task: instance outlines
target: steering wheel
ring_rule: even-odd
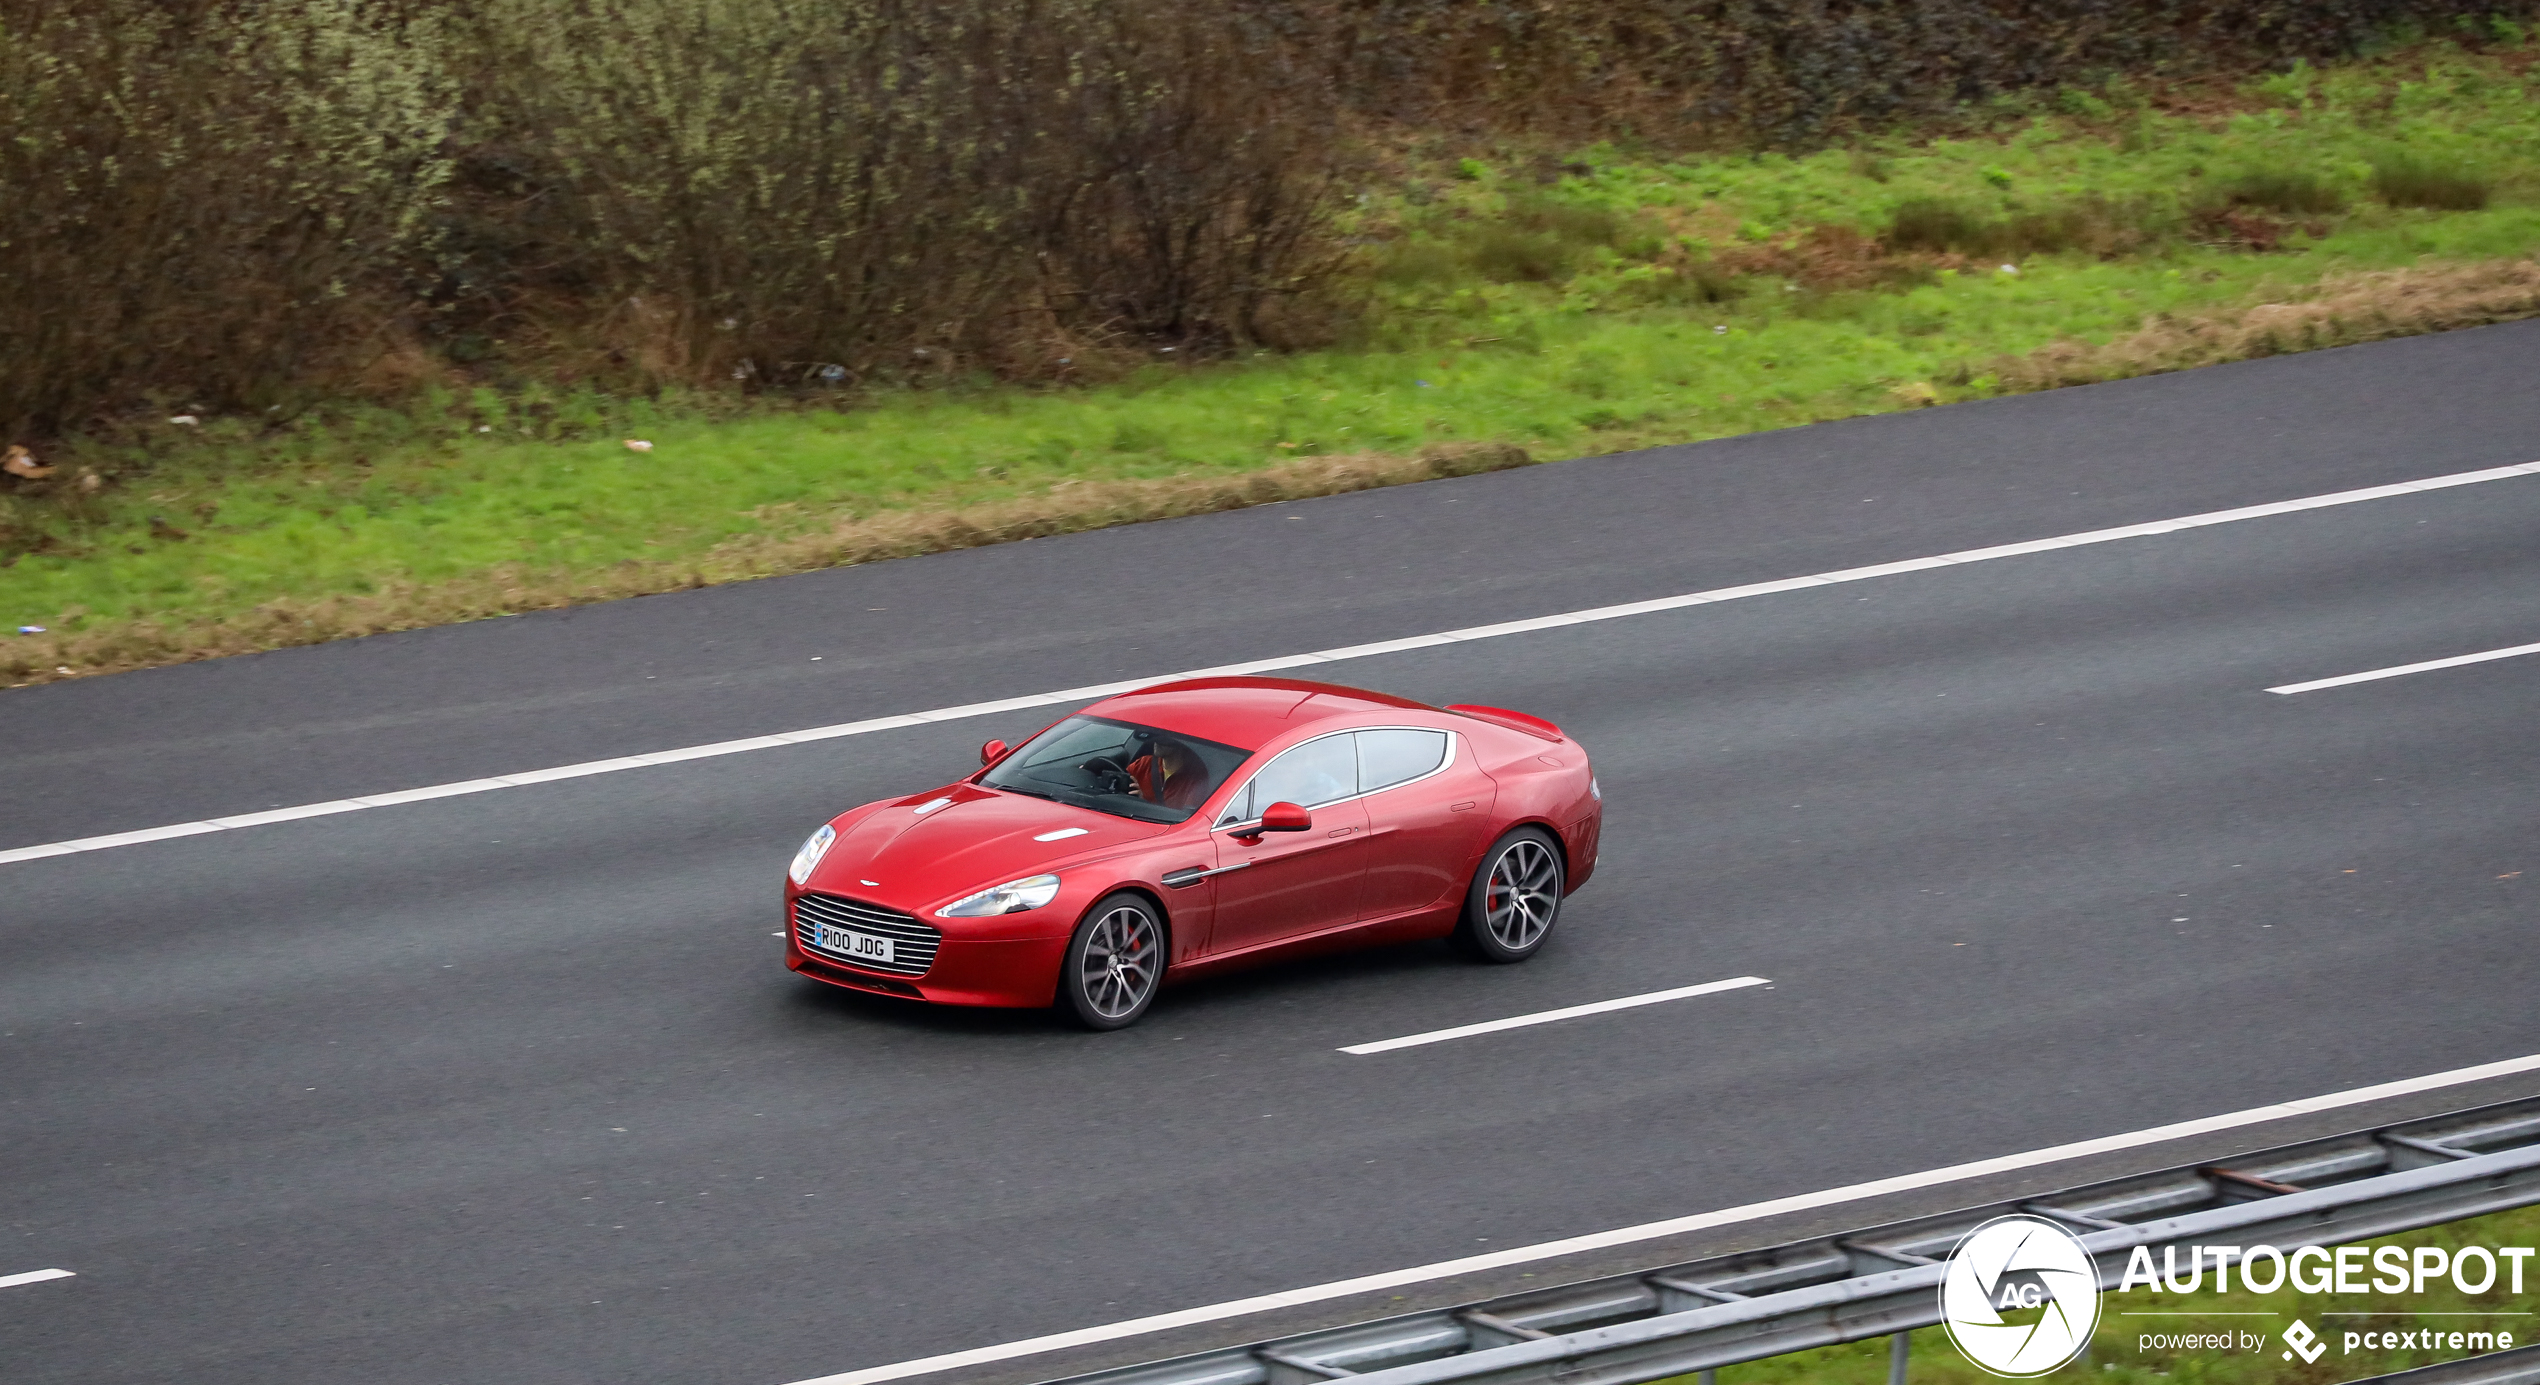
[[[1137,792],[1136,781],[1119,762],[1109,756],[1097,756],[1082,763],[1078,768],[1099,777],[1099,792],[1125,794]]]

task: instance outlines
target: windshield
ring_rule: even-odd
[[[1059,723],[1005,758],[979,781],[990,787],[1047,798],[1142,821],[1176,823],[1186,820],[1251,753],[1228,746],[1153,728],[1091,716],[1075,716]]]

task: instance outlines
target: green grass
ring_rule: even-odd
[[[2477,56],[2438,47],[2396,60],[2268,78],[2214,108],[2161,113],[2124,86],[2057,99],[1991,133],[1917,143],[1898,136],[1808,155],[1638,156],[1606,145],[1574,152],[1550,183],[1522,156],[1411,161],[1350,214],[1364,251],[1365,324],[1344,348],[1185,365],[1164,354],[1105,385],[1052,389],[950,383],[820,406],[680,406],[539,391],[441,396],[402,410],[341,410],[283,426],[242,419],[143,424],[46,448],[52,495],[0,497],[0,627],[39,623],[72,638],[142,622],[213,626],[265,605],[471,581],[565,590],[626,565],[710,564],[719,547],[822,531],[846,516],[1027,497],[1061,482],[1243,473],[1295,457],[1505,440],[1552,459],[1997,393],[1996,364],[2057,342],[2108,343],[2155,316],[2229,312],[2351,271],[2529,255],[2540,240],[2540,113],[2517,53]],[[0,671],[41,677],[36,642],[0,635]],[[2439,209],[2467,196],[2426,181],[2474,175],[2484,200],[2473,209]],[[2393,170],[2414,170],[2421,206],[2393,206]],[[1878,253],[1902,213],[1912,254]]]
[[[2288,1289],[2269,1295],[2204,1290],[2191,1295],[2155,1294],[2143,1288],[2100,1295],[2100,1317],[2086,1356],[2038,1380],[2104,1385],[2268,1385],[2279,1382],[2313,1385],[2359,1379],[2471,1355],[2453,1350],[2342,1350],[2343,1331],[2469,1330],[2510,1331],[2518,1348],[2540,1341],[2540,1317],[2461,1318],[2432,1315],[2469,1311],[2530,1313],[2540,1308],[2540,1261],[2527,1260],[2523,1294],[2512,1294],[2504,1274],[2486,1295],[2463,1296],[2445,1280],[2429,1283],[2425,1294],[2304,1295]],[[1718,1385],[1885,1385],[1890,1339],[1879,1338],[1722,1368]],[[2540,1207],[2527,1207],[2376,1240],[2371,1245],[2504,1247],[2540,1245]],[[1994,1385],[2000,1378],[1986,1374],[1961,1356],[1940,1328],[1913,1333],[1909,1372],[1912,1385]],[[2266,1334],[2266,1349],[2250,1352],[2139,1350],[2144,1333],[2217,1333],[2234,1328]],[[2279,1335],[2297,1316],[2329,1341],[2327,1353],[2311,1364],[2284,1360]],[[2127,1314],[2180,1308],[2226,1313],[2268,1312],[2276,1317],[2146,1317]],[[2325,1317],[2328,1312],[2404,1310],[2368,1320]]]

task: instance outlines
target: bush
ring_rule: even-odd
[[[1036,335],[1249,341],[1270,330],[1264,310],[1300,289],[1322,261],[1332,146],[1326,105],[1300,98],[1292,71],[1203,12],[1150,0],[958,0],[920,6],[853,0],[480,0],[483,39],[498,80],[481,138],[490,151],[550,146],[553,161],[531,173],[573,208],[544,255],[550,280],[603,287],[608,303],[655,303],[604,322],[617,354],[640,353],[656,375],[789,383],[829,363],[884,374],[968,357],[1030,371],[1026,344]]]
[[[2078,250],[2107,256],[2138,248],[2164,231],[2165,213],[2152,203],[2087,197],[2060,206],[2021,213],[1999,220],[1988,220],[1959,205],[1941,199],[1917,198],[1900,203],[1883,238],[1889,250],[1947,252],[1984,256],[2047,254]]]
[[[2218,183],[2216,193],[2225,205],[2250,206],[2290,214],[2311,214],[2335,212],[2344,206],[2344,196],[2312,173],[2301,171],[2263,170],[2242,173]]]
[[[428,344],[445,360],[649,384],[716,381],[761,385],[982,364],[1024,375],[1103,339],[1285,343],[1317,330],[1309,291],[1333,263],[1328,185],[1337,167],[1333,106],[1287,44],[1240,28],[1222,7],[1130,0],[104,0],[81,5],[0,0],[0,200],[12,210],[0,244],[0,427],[8,437],[55,431],[156,392],[222,412],[285,406],[300,393],[345,389],[387,355],[429,379]]]
[[[1469,120],[1591,139],[1625,126],[1646,135],[1669,129],[1783,145],[1815,145],[1849,130],[1953,113],[1960,106],[2130,71],[2250,68],[2358,55],[2407,30],[2438,33],[2469,17],[2499,36],[2540,8],[2529,0],[2218,0],[2190,5],[2170,0],[1798,0],[1765,6],[1738,0],[1534,0],[1526,4],[1485,4],[1470,0],[1258,0],[1246,8],[1265,29],[1312,34],[1342,93],[1370,114],[1427,123]],[[2068,97],[2066,107],[2098,118],[2094,100]]]
[[[152,389],[183,405],[266,410],[347,380],[381,351],[379,327],[402,303],[393,267],[421,250],[448,166],[443,148],[457,111],[443,61],[448,29],[427,11],[407,20],[357,0],[275,0],[253,7],[194,0],[86,0],[81,5],[8,3],[0,14],[0,206],[0,303],[0,431],[19,438]]]
[[[1554,235],[1494,221],[1466,233],[1466,257],[1476,272],[1496,282],[1549,282],[1568,277],[1576,263],[1577,248]]]
[[[2487,207],[2492,193],[2491,181],[2469,173],[2403,156],[2395,156],[2375,163],[2372,182],[2376,195],[2391,207],[2413,207],[2443,210],[2478,210]]]
[[[1955,203],[1933,198],[1912,198],[1899,204],[1883,239],[1891,250],[1954,251],[1981,253],[1990,245],[1991,229],[1982,219]]]

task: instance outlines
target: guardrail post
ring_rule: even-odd
[[[1910,1347],[1910,1332],[1897,1332],[1891,1336],[1891,1346],[1888,1379],[1888,1385],[1906,1385]]]

